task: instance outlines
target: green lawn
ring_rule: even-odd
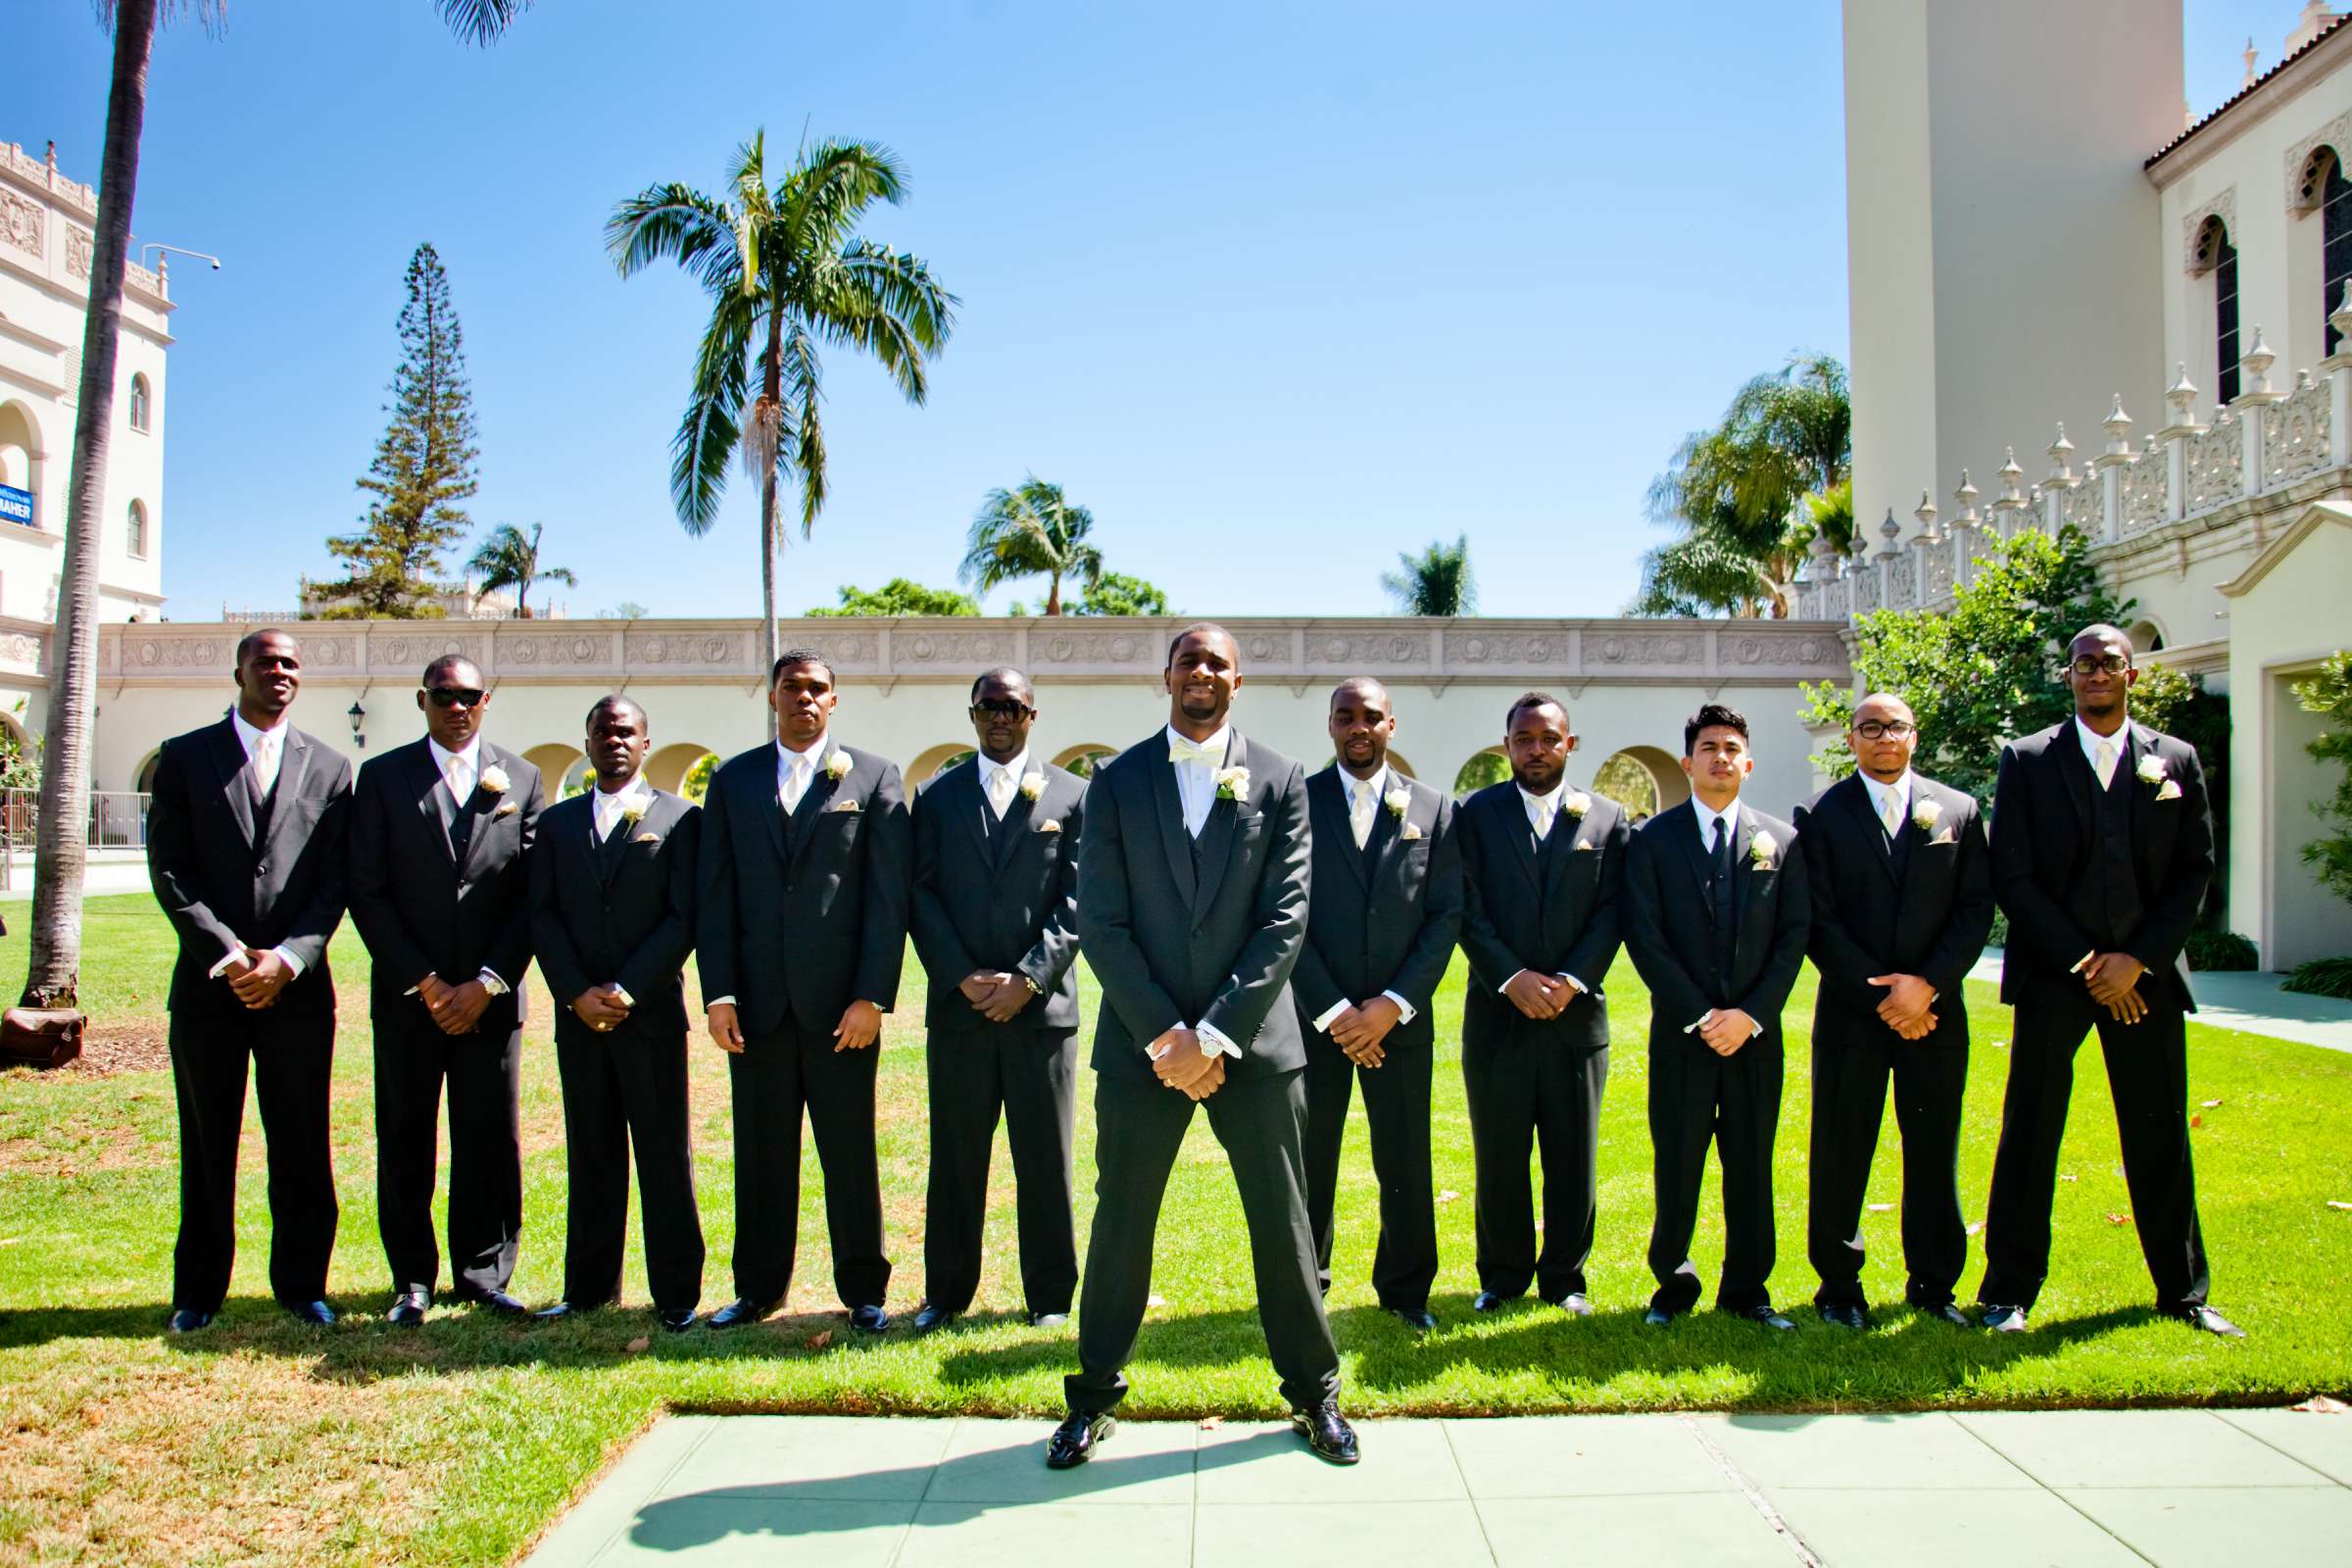
[[[642,1309],[554,1329],[519,1328],[443,1310],[418,1334],[380,1325],[387,1285],[375,1235],[367,1029],[348,999],[335,1081],[342,1237],[332,1287],[353,1317],[330,1334],[297,1329],[269,1302],[259,1125],[249,1113],[237,1288],[220,1326],[187,1342],[162,1338],[176,1203],[173,1100],[166,1071],[0,1078],[0,1562],[508,1561],[662,1408],[1052,1414],[1073,1355],[1071,1330],[1033,1331],[1019,1318],[1006,1161],[1000,1148],[988,1272],[974,1318],[936,1338],[850,1342],[834,1307],[813,1154],[790,1316],[731,1335],[660,1336]],[[2121,1177],[2104,1076],[2086,1054],[2058,1192],[2056,1272],[2025,1338],[1957,1333],[1894,1308],[1860,1342],[1810,1320],[1782,1337],[1700,1313],[1661,1335],[1641,1326],[1649,1201],[1643,1097],[1644,992],[1622,960],[1610,978],[1618,1052],[1605,1106],[1593,1320],[1576,1321],[1537,1303],[1472,1320],[1471,1154],[1453,1048],[1444,1045],[1437,1096],[1442,1330],[1420,1341],[1376,1310],[1367,1282],[1377,1205],[1360,1129],[1350,1142],[1333,1308],[1352,1414],[1711,1408],[1788,1410],[2263,1401],[2352,1387],[2352,1326],[2341,1285],[2352,1268],[2352,1178],[2341,1136],[2352,1114],[2352,1056],[2196,1026],[2190,1033],[2201,1183],[2216,1299],[2252,1334],[2230,1345],[2153,1319]],[[1217,1145],[1197,1121],[1160,1230],[1158,1295],[1133,1368],[1135,1415],[1275,1415],[1280,1405],[1255,1324],[1240,1217]],[[144,898],[93,901],[84,985],[99,1035],[155,1034],[171,951],[168,929]],[[919,1299],[924,1101],[920,1032],[899,1023],[885,1040],[881,1150],[900,1309]],[[563,1183],[560,1113],[544,991],[533,974],[535,1026],[524,1085],[527,1229],[516,1291],[538,1302],[560,1288]],[[732,1207],[723,1063],[699,1037],[694,1057],[701,1197],[712,1255],[705,1300],[725,1298]],[[1813,1289],[1802,1250],[1806,1093],[1803,1045],[1793,1048],[1778,1157],[1781,1250],[1775,1299],[1796,1307]],[[1962,1179],[1973,1217],[1982,1211],[1996,1129],[2008,1013],[1974,986],[1979,1027]],[[1896,1212],[1866,1213],[1874,1298],[1900,1298]],[[365,956],[347,927],[334,953],[345,999],[364,997]],[[1711,1288],[1722,1233],[1710,1192],[1693,1251]],[[1896,1202],[1890,1117],[1870,1202]],[[1457,1033],[1459,963],[1438,1002],[1440,1041]],[[1812,1003],[1809,971],[1787,1019],[1801,1043]],[[22,974],[23,935],[0,940],[0,969]],[[1081,1109],[1081,1186],[1092,1180],[1091,1115]],[[912,963],[897,1019],[921,1016]]]

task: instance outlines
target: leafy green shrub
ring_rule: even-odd
[[[2282,989],[2297,993],[2352,1000],[2352,956],[2311,960],[2298,966],[2284,983]]]
[[[2190,933],[2184,946],[2190,969],[2199,971],[2255,970],[2258,966],[2258,954],[2254,944],[2248,938],[2233,932],[2199,930]]]
[[[2005,948],[2009,940],[2008,918],[2005,911],[1996,908],[1987,940],[1989,946]]]

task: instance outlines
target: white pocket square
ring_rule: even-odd
[[[1036,831],[1040,833],[1053,834],[1059,834],[1064,831],[1062,822],[1050,819],[1039,824]]]
[[[2167,779],[2156,794],[2155,799],[2160,802],[2181,799],[2182,792],[2179,784],[2175,781]]]
[[[520,803],[509,800],[500,805],[493,813],[494,818],[502,818],[516,812],[520,809]]]
[[[1407,822],[1400,828],[1398,836],[1401,841],[1407,842],[1418,841],[1424,837],[1423,831],[1418,825]]]
[[[1580,840],[1574,847],[1576,853],[1596,852],[1597,846],[1595,842],[1591,840]]]
[[[649,831],[639,834],[633,841],[638,844],[654,844],[660,842],[662,835],[656,832]]]
[[[826,809],[833,812],[844,812],[855,813],[861,810],[861,804],[856,798],[842,800],[830,806]]]

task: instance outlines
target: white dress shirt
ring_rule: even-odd
[[[1737,797],[1720,812],[1707,808],[1694,792],[1689,803],[1698,822],[1702,850],[1712,857],[1716,836],[1716,825],[1719,821],[1736,858],[1740,802]],[[1686,1035],[1698,1030],[1713,1017],[1715,1009],[1711,1008],[1685,1028]],[[1759,1020],[1756,1027],[1760,1032],[1761,1024]]]
[[[1229,760],[1232,733],[1229,725],[1221,727],[1204,740],[1197,743],[1178,733],[1171,724],[1164,729],[1186,831],[1197,840],[1212,810],[1216,794],[1215,774]],[[1242,1054],[1240,1047],[1222,1032],[1203,1022],[1193,1025],[1202,1055],[1226,1054],[1238,1059]],[[1147,1044],[1147,1054],[1159,1060]]]
[[[2103,746],[2110,749],[2110,772],[2107,778],[2098,779],[2104,789],[2111,780],[2113,767],[2119,764],[2129,752],[2131,728],[2128,718],[2113,736],[2100,736],[2077,715],[2073,721],[2085,760],[2090,765],[2095,779],[2099,777],[2098,751]]]
[[[268,730],[253,726],[232,707],[229,717],[261,795],[267,797],[274,786],[282,761],[286,724]],[[290,969],[293,977],[298,979],[305,971],[305,963],[281,943],[272,950]],[[220,978],[231,963],[241,960],[243,953],[242,947],[232,947],[208,973],[208,978]]]
[[[1386,763],[1368,780],[1358,780],[1343,765],[1338,772],[1348,801],[1351,824],[1361,818],[1376,826],[1378,811],[1384,808],[1392,775]],[[1354,1004],[1344,998],[1313,1020],[1313,1028],[1320,1033],[1328,1033],[1331,1024]],[[1411,1023],[1418,1010],[1403,997],[1393,990],[1385,990],[1380,994],[1396,1003],[1399,1009],[1399,1025]],[[1356,840],[1356,847],[1361,851],[1369,836],[1368,830]],[[1366,817],[1363,806],[1369,801],[1372,812]]]
[[[633,805],[641,815],[651,806],[654,792],[640,773],[632,777],[619,791],[608,792],[600,788],[594,789],[592,804],[592,845],[602,845],[611,835],[615,825],[625,816]]]
[[[977,753],[974,759],[979,768],[984,800],[995,818],[1001,822],[1028,768],[1029,755],[1025,749],[1007,762],[1000,764]]]
[[[1531,793],[1523,787],[1515,786],[1526,813],[1532,842],[1539,853],[1551,832],[1558,828],[1559,809],[1566,791],[1564,774],[1561,781],[1544,796]],[[1557,972],[1556,977],[1566,981],[1580,994],[1589,994],[1591,988],[1579,978],[1563,970]],[[1516,971],[1497,990],[1497,995],[1505,991],[1510,981],[1527,970]]]
[[[456,808],[462,811],[479,786],[481,742],[478,735],[458,753],[449,752],[427,736],[428,751],[445,785],[450,791]],[[512,988],[494,971],[485,964],[476,977],[494,999],[505,994]],[[419,988],[412,987],[407,995],[417,995]]]
[[[1874,810],[1885,827],[1890,839],[1898,835],[1903,822],[1909,815],[1913,791],[1913,775],[1907,767],[1903,774],[1891,785],[1883,783],[1864,773],[1857,774],[1866,789]]]

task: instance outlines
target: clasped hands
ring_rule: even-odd
[[[2147,1005],[2135,989],[2136,981],[2145,971],[2145,965],[2128,953],[2094,951],[2079,967],[2094,1001],[2106,1007],[2114,1018],[2126,1024],[2135,1024],[2147,1014]]]
[[[1926,1038],[1938,1027],[1939,1017],[1931,1010],[1937,993],[1923,977],[1909,974],[1889,973],[1868,977],[1868,985],[1888,987],[1888,995],[1877,1006],[1877,1015],[1905,1042],[1915,1042]]]
[[[1524,1016],[1539,1022],[1555,1018],[1569,1006],[1582,992],[1564,976],[1541,974],[1530,969],[1521,969],[1505,982],[1501,992]]]
[[[978,969],[959,982],[958,990],[971,1006],[992,1022],[1006,1023],[1025,1008],[1034,995],[1027,981],[1018,973]]]
[[[1331,1021],[1327,1034],[1351,1062],[1369,1068],[1377,1068],[1385,1064],[1385,1038],[1401,1022],[1402,1010],[1393,998],[1383,995],[1347,1007]]]
[[[832,1034],[835,1040],[834,1053],[870,1048],[879,1036],[882,1010],[872,1002],[857,1000],[849,1004]],[[742,1054],[745,1046],[737,1004],[721,1001],[707,1006],[707,1027],[715,1045],[730,1054]]]
[[[476,977],[456,985],[443,981],[435,974],[427,973],[415,989],[436,1025],[446,1034],[456,1036],[473,1032],[492,999],[487,987]]]
[[[250,1010],[260,1010],[275,1004],[284,987],[295,977],[293,969],[275,950],[258,949],[239,943],[239,953],[221,972],[228,982],[233,995]]]
[[[632,1004],[627,994],[617,982],[611,982],[604,985],[591,987],[572,1000],[569,1007],[579,1019],[598,1032],[609,1032],[626,1022],[630,1014]]]
[[[1702,1043],[1720,1056],[1729,1057],[1740,1050],[1760,1031],[1760,1026],[1752,1016],[1739,1008],[1721,1007],[1711,1009],[1699,1023],[1696,1030]]]
[[[1196,1102],[1206,1099],[1221,1087],[1225,1079],[1225,1055],[1202,1054],[1197,1030],[1179,1025],[1166,1031],[1151,1043],[1146,1052],[1152,1057],[1154,1073],[1163,1085],[1181,1092]]]

